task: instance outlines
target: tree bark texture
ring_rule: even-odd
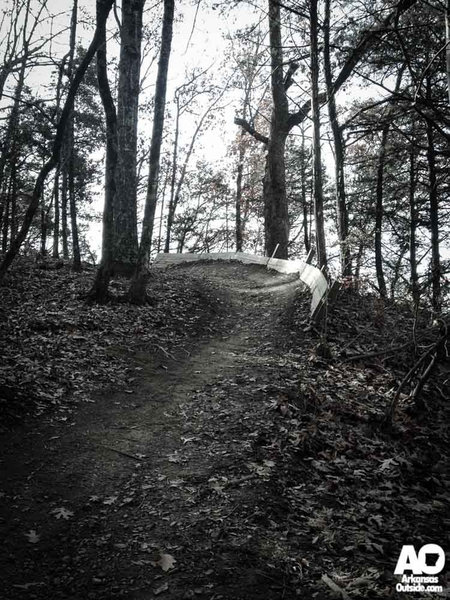
[[[78,228],[77,217],[76,194],[75,185],[74,158],[74,138],[73,117],[69,127],[68,145],[70,149],[70,153],[68,159],[68,181],[69,203],[72,241],[72,249],[73,269],[77,272],[81,271],[81,256],[80,252]]]
[[[316,245],[317,259],[319,268],[327,268],[327,261],[325,231],[324,214],[324,205],[320,133],[320,109],[319,86],[319,57],[318,38],[319,24],[318,26],[317,0],[310,0],[310,35],[311,57],[311,100],[313,131],[313,182],[314,208],[316,232]]]
[[[53,245],[52,252],[52,256],[55,260],[59,258],[60,222],[61,218],[59,186],[61,169],[61,160],[56,168],[53,193],[54,209]],[[60,112],[63,74],[66,57],[63,57],[58,69],[58,77],[56,91],[56,105],[55,114],[59,118]]]
[[[309,231],[309,223],[310,211],[309,202],[307,198],[306,179],[306,158],[305,135],[305,129],[302,125],[301,131],[302,135],[301,142],[300,169],[301,181],[301,198],[302,204],[303,226],[303,237],[306,256],[309,252],[311,247]]]
[[[287,259],[288,255],[289,232],[288,205],[286,194],[285,155],[285,145],[288,132],[288,124],[289,112],[283,72],[283,58],[280,16],[280,5],[274,0],[269,0],[269,22],[271,69],[272,113],[270,132],[267,148],[266,165],[263,188],[264,198],[265,244],[266,255],[271,256],[279,245],[274,257]]]
[[[417,220],[418,220],[416,204],[416,189],[417,185],[416,166],[415,131],[413,119],[413,127],[409,158],[409,194],[410,232],[409,239],[410,269],[411,290],[413,298],[413,302],[415,309],[418,305],[419,301],[419,294],[417,260]]]
[[[446,4],[445,17],[445,22],[446,44],[446,71],[447,78],[448,100],[450,105],[450,0],[447,0]]]
[[[137,183],[136,168],[138,113],[140,82],[142,26],[142,17],[145,0],[123,0],[122,7],[121,44],[119,66],[118,99],[117,114],[118,156],[116,175],[116,189],[114,213],[115,223],[115,246],[114,269],[130,275],[136,267],[138,251],[137,218]]]
[[[101,43],[97,51],[96,64],[98,87],[105,115],[106,129],[105,189],[103,216],[102,241],[102,257],[93,286],[89,295],[91,300],[102,303],[107,300],[110,280],[112,275],[114,252],[114,200],[116,192],[116,186],[115,181],[117,161],[117,115],[108,79],[107,62],[106,34],[103,30]]]
[[[137,263],[136,271],[130,286],[129,295],[131,301],[141,304],[144,300],[146,293],[146,272],[150,256],[153,233],[154,220],[157,201],[160,167],[160,158],[164,124],[168,72],[172,41],[174,13],[174,0],[164,0],[164,9],[160,51],[154,101],[153,127],[149,161],[149,173],[147,187],[147,193],[142,231]]]
[[[62,177],[61,200],[61,232],[62,246],[63,258],[67,260],[69,258],[68,237],[69,237],[68,220],[68,175],[67,170],[65,166],[66,159],[64,159],[61,164],[62,168]],[[65,149],[63,146],[62,155]]]
[[[72,243],[72,251],[73,269],[76,271],[81,271],[81,260],[79,244],[75,187],[75,175],[74,171],[75,153],[75,143],[74,120],[73,107],[69,116],[66,134],[66,160],[64,165],[67,170],[68,193]],[[78,18],[78,0],[73,0],[73,6],[71,20],[69,57],[67,67],[67,73],[70,84],[73,78],[76,37]]]
[[[390,127],[390,123],[386,123],[383,128],[382,132],[377,168],[376,192],[375,215],[375,260],[376,274],[380,296],[385,300],[387,297],[387,292],[383,264],[382,241],[382,229],[384,212],[383,201],[383,197],[384,171],[386,159],[386,149]]]
[[[244,164],[245,150],[243,137],[245,133],[241,132],[239,144],[238,162],[237,167],[236,185],[235,208],[235,234],[236,252],[242,252],[243,246],[242,206],[242,184]]]
[[[173,148],[171,176],[170,193],[168,209],[168,214],[164,252],[169,254],[170,248],[171,233],[175,212],[175,194],[176,178],[178,162],[178,149],[179,131],[180,109],[180,101],[178,93],[176,93],[176,110],[175,127]]]
[[[59,192],[59,168],[56,168],[53,190],[54,216],[53,233],[53,237],[52,256],[55,260],[59,258],[59,241],[60,219]]]
[[[431,243],[431,271],[432,293],[432,306],[434,311],[438,314],[441,310],[441,268],[440,253],[439,230],[439,204],[437,182],[436,151],[434,141],[434,134],[433,125],[430,119],[426,119],[426,124],[427,140],[428,144],[427,151],[427,156],[429,183],[429,209],[430,221]]]
[[[345,151],[341,128],[338,121],[335,96],[333,92],[333,86],[330,51],[330,4],[331,0],[326,0],[325,5],[324,34],[324,67],[328,101],[328,110],[334,145],[336,207],[338,236],[340,247],[341,270],[342,276],[352,276],[350,249],[348,245],[348,215],[346,198],[345,175],[344,167],[345,163]]]

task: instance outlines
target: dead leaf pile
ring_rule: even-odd
[[[29,414],[40,414],[50,408],[56,408],[67,416],[78,402],[94,402],[93,390],[98,392],[105,388],[131,390],[137,373],[129,368],[131,355],[137,351],[167,352],[201,333],[207,333],[213,318],[220,310],[221,301],[214,289],[204,289],[202,282],[191,278],[187,281],[176,270],[170,274],[157,272],[149,282],[152,306],[131,306],[120,299],[127,290],[127,282],[120,279],[112,281],[111,288],[114,294],[110,303],[103,306],[86,304],[85,298],[96,272],[90,269],[80,274],[73,273],[69,267],[57,270],[39,270],[31,260],[22,258],[16,265],[0,292],[0,410],[3,425]]]

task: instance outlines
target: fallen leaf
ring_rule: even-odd
[[[388,458],[383,461],[379,467],[379,471],[383,471],[390,468],[392,466],[397,466],[397,464],[395,458]]]
[[[71,511],[63,507],[59,507],[55,509],[52,512],[57,519],[61,519],[62,518],[66,520],[70,518],[74,515],[73,511]]]
[[[163,553],[164,554],[160,554],[160,560],[155,563],[155,565],[160,567],[164,572],[166,572],[171,569],[173,569],[176,561],[172,555]]]
[[[103,501],[103,504],[107,505],[111,505],[116,502],[116,501],[118,497],[116,496],[111,496],[109,497]]]
[[[178,463],[180,462],[180,458],[175,454],[168,456],[168,461],[172,463]]]
[[[40,541],[40,537],[36,532],[35,530],[30,530],[28,533],[24,534],[28,539],[29,542],[34,544]]]

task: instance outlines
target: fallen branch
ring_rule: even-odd
[[[142,461],[143,459],[139,457],[120,450],[118,450],[114,448],[100,444],[98,445],[103,448],[111,451],[128,458],[138,461]]]
[[[242,477],[236,478],[235,478],[225,483],[224,488],[224,489],[235,485],[239,485],[242,483],[256,479],[259,476],[255,473],[253,473]]]
[[[324,573],[321,578],[322,580],[334,593],[336,595],[344,600],[350,600],[350,596],[328,576]]]
[[[424,364],[430,359],[419,378],[414,390],[409,395],[419,406],[419,399],[420,393],[434,370],[440,358],[444,357],[448,359],[449,353],[447,346],[447,342],[449,338],[449,325],[446,321],[441,321],[441,330],[443,334],[414,364],[410,369],[401,382],[386,412],[385,419],[385,423],[390,424],[393,420],[400,396],[407,384],[411,382]]]
[[[413,340],[401,345],[378,351],[371,352],[352,355],[343,359],[343,362],[351,362],[360,360],[368,358],[372,358],[398,352],[404,350],[413,345],[415,345],[415,341]]]

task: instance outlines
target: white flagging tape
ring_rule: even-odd
[[[311,316],[314,318],[320,311],[322,301],[326,296],[329,290],[328,282],[322,272],[317,268],[300,260],[290,260],[270,258],[270,268],[279,272],[287,274],[291,274],[298,273],[301,281],[307,285],[310,290],[312,295],[311,306]],[[269,267],[267,257],[260,256],[238,252],[229,253],[211,253],[207,254],[187,253],[177,254],[161,253],[157,255],[153,263],[153,268],[167,268],[171,266],[187,262],[226,260],[237,261],[246,264],[259,264]]]

